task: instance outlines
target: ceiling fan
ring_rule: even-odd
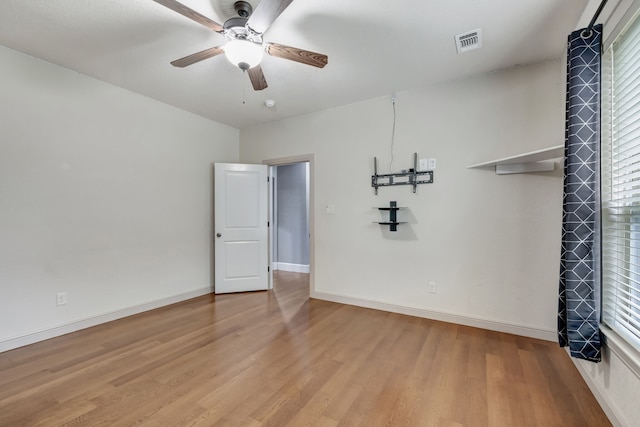
[[[268,86],[260,65],[264,52],[272,56],[290,60],[320,68],[324,67],[328,61],[328,57],[322,54],[275,43],[263,42],[262,37],[264,33],[293,0],[261,0],[253,11],[252,5],[246,1],[238,1],[234,2],[234,8],[238,16],[227,20],[221,25],[175,0],[153,0],[158,3],[212,30],[225,36],[227,43],[223,46],[216,46],[170,62],[175,67],[185,67],[201,61],[224,53],[229,61],[248,74],[254,90],[263,90]]]

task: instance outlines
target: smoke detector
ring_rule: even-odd
[[[456,35],[455,38],[457,53],[462,53],[471,50],[477,49],[482,47],[482,29],[479,28],[475,30]]]

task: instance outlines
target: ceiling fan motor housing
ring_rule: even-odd
[[[236,17],[228,19],[223,25],[223,32],[227,40],[247,40],[258,44],[262,44],[262,38],[261,34],[254,32],[246,25],[247,21],[247,18]]]

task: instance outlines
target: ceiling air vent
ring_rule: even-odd
[[[457,52],[460,53],[479,48],[482,46],[482,29],[476,29],[468,32],[456,35],[455,37]]]

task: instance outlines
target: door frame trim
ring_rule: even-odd
[[[314,153],[263,160],[262,163],[269,166],[280,166],[290,164],[309,162],[309,177],[308,181],[309,189],[309,235],[309,289],[310,295],[315,295],[315,203],[315,174]],[[269,202],[273,204],[273,196],[270,187],[269,194]],[[269,265],[272,265],[272,257],[271,250],[269,250]],[[272,287],[272,272],[271,270],[269,280],[270,289]],[[270,228],[269,233],[271,237],[273,231]],[[269,211],[272,211],[271,206],[269,206]]]

